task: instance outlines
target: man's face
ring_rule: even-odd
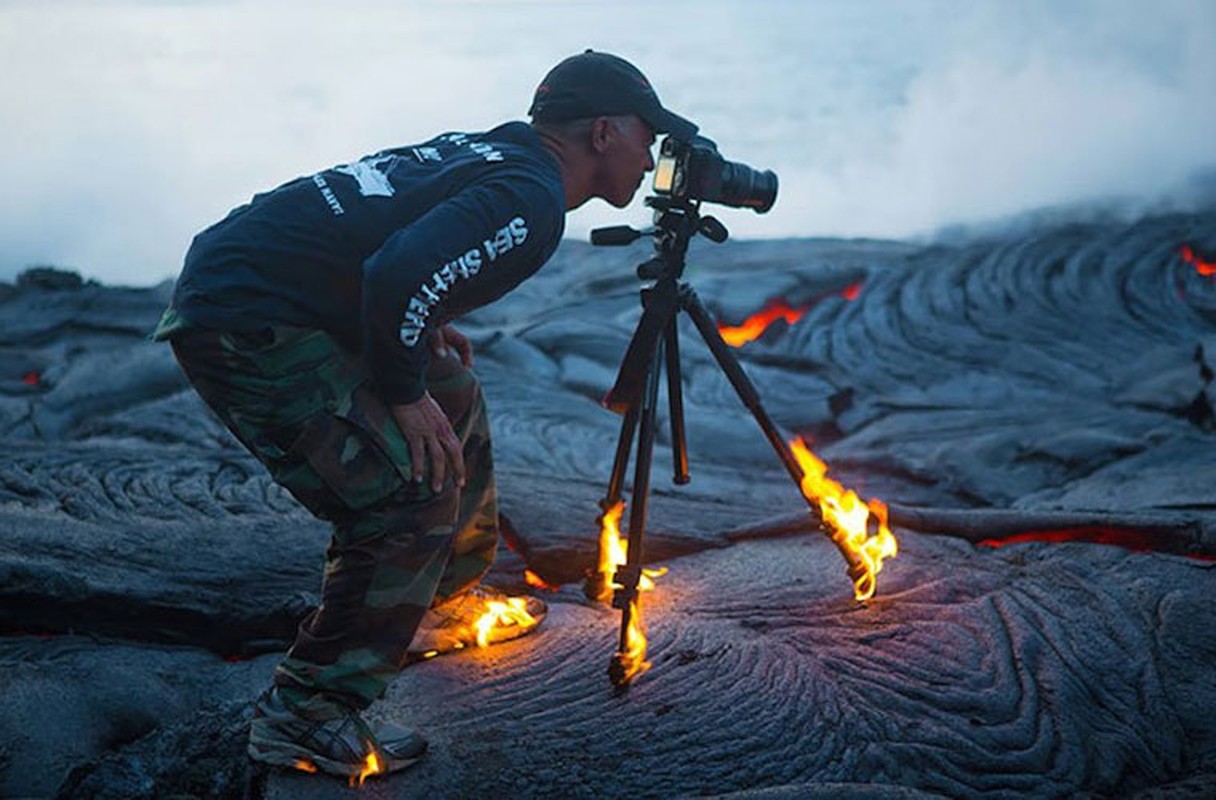
[[[598,195],[614,206],[621,208],[629,204],[647,174],[655,165],[651,151],[655,141],[655,133],[645,121],[634,115],[611,118],[605,146],[601,155],[600,188]]]

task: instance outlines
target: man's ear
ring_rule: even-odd
[[[607,117],[598,117],[593,121],[590,132],[592,151],[598,154],[605,152],[615,132],[613,128],[612,120]]]

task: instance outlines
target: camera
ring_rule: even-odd
[[[701,200],[739,208],[750,208],[757,213],[766,213],[775,202],[778,182],[776,174],[770,170],[760,172],[742,163],[729,161],[721,156],[714,142],[702,136],[696,136],[686,142],[669,136],[664,139],[656,166],[653,186],[655,193],[678,199]]]

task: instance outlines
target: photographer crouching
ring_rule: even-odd
[[[174,296],[153,337],[168,341],[192,386],[235,436],[300,503],[333,526],[319,605],[300,625],[295,642],[275,672],[272,686],[256,701],[248,751],[255,761],[349,776],[363,775],[370,757],[384,773],[403,769],[423,756],[427,742],[404,724],[368,722],[361,714],[386,688],[412,652],[443,651],[473,643],[473,624],[501,594],[480,584],[498,547],[497,513],[488,422],[468,340],[448,322],[503,295],[541,268],[560,243],[565,213],[596,197],[624,208],[654,165],[651,151],[657,132],[691,142],[697,126],[665,109],[641,72],[619,57],[587,50],[556,65],[537,87],[528,123],[509,122],[485,133],[449,133],[292,180],[251,200],[193,239]],[[513,603],[517,613],[500,618],[488,638],[496,642],[528,633],[544,618],[544,603],[530,597]]]

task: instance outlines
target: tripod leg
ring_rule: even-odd
[[[744,404],[752,413],[767,438],[796,484],[800,483],[803,477],[802,470],[788,444],[782,436],[763,407],[758,393],[717,329],[716,325],[692,288],[685,286],[681,296],[681,305],[689,314],[702,337]]]
[[[596,568],[587,572],[583,589],[585,595],[589,600],[608,603],[612,596],[612,570],[607,565],[613,561],[614,544],[609,544],[603,537],[616,537],[614,522],[610,531],[606,526],[607,517],[622,501],[625,474],[640,414],[640,406],[632,405],[627,409],[622,421],[614,462],[606,495],[600,502],[601,514],[599,521],[601,528],[601,539],[599,551],[599,562]]]
[[[681,368],[678,341],[677,318],[673,314],[665,332],[667,383],[672,439],[674,474],[672,481],[678,485],[686,485],[690,480],[684,416],[683,412]]]
[[[681,293],[681,307],[688,312],[715,358],[743,402],[751,412],[794,481],[800,488],[804,474],[790,446],[781,435],[762,405],[757,391],[718,331],[712,319],[690,286],[683,286]],[[829,531],[829,536],[836,545],[847,565],[847,574],[855,581],[867,572],[867,568],[858,555],[848,548],[838,537],[839,532]],[[824,528],[823,517],[816,503],[808,506],[821,528]]]
[[[627,685],[634,676],[649,666],[645,659],[645,640],[640,631],[640,601],[638,587],[641,577],[643,558],[643,544],[651,465],[655,435],[659,374],[664,362],[657,354],[652,360],[642,400],[640,415],[640,427],[630,514],[627,557],[626,564],[617,572],[616,579],[621,588],[614,594],[613,605],[623,610],[618,651],[613,657],[608,670],[611,681],[618,687]]]
[[[601,504],[602,510],[607,511],[621,500],[623,490],[624,476],[628,465],[629,453],[638,424],[639,414],[639,406],[630,406],[623,418],[607,494]]]

